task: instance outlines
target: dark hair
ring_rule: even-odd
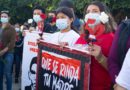
[[[37,64],[37,57],[33,57],[30,64],[30,68],[29,69],[32,74],[36,74],[36,73],[33,69],[32,71],[32,66],[33,64]]]
[[[117,59],[119,59],[119,63],[120,69],[121,69],[125,56],[128,50],[127,45],[127,43],[130,37],[130,18],[129,20],[123,21],[122,22],[119,26],[120,34],[119,32],[118,46],[118,54],[119,58]]]
[[[56,12],[56,16],[58,13],[62,13],[69,17],[71,19],[72,17],[74,21],[75,18],[73,10],[69,9],[71,8],[65,7],[61,7],[57,9]],[[71,25],[71,29],[72,29],[77,32],[78,32],[76,28],[72,25],[73,23],[72,21]]]
[[[86,11],[89,5],[95,5],[99,7],[100,12],[104,12],[109,16],[109,20],[108,23],[105,24],[105,33],[114,32],[115,32],[116,28],[117,30],[117,25],[115,21],[111,15],[109,8],[106,6],[107,5],[99,1],[94,1],[89,4],[87,5],[86,6],[84,10],[84,17],[86,13]]]
[[[60,4],[59,2],[59,7],[66,7],[74,9],[74,5],[73,5],[72,1],[68,0],[61,0]]]
[[[42,11],[42,13],[45,13],[45,9],[41,6],[38,6],[38,5],[34,7],[33,10],[33,11],[37,9]]]
[[[94,5],[98,6],[100,11],[103,12],[103,11],[106,12],[110,13],[110,11],[107,6],[103,3],[99,1],[94,1],[92,2],[87,5],[86,4],[85,11],[87,9],[89,5]]]
[[[23,25],[28,29],[29,29],[29,24],[26,22],[25,21]]]
[[[47,13],[52,13],[56,14],[56,11],[50,11]]]
[[[3,12],[2,10],[0,14],[3,14],[4,13],[8,15],[9,17],[10,15],[8,10],[3,10]]]

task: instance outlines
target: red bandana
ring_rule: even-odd
[[[98,24],[93,27],[93,28],[88,25],[91,24],[91,25],[95,23],[95,20],[93,19],[88,19],[86,23],[85,24],[85,30],[88,30],[90,34],[97,36],[98,36],[104,33],[105,29],[105,26],[101,23]]]

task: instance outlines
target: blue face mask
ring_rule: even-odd
[[[33,19],[36,23],[42,20],[40,16],[41,15],[33,15]]]
[[[68,26],[68,24],[67,19],[57,19],[56,21],[56,25],[58,29],[63,30],[67,28]]]
[[[1,17],[1,23],[8,23],[9,19],[7,18]]]

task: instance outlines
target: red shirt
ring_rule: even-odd
[[[107,70],[99,63],[98,62],[92,55],[90,69],[90,90],[110,90],[111,85],[112,83],[111,78]],[[103,34],[99,36],[95,39],[97,39],[97,42],[93,43],[100,46],[101,46],[103,54],[107,57],[111,46],[112,44],[113,39],[114,35],[113,33],[109,33],[107,34]],[[81,37],[77,40],[76,44],[85,44],[87,43],[83,37]]]

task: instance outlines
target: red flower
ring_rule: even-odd
[[[56,17],[53,17],[52,22],[56,22]]]
[[[48,17],[43,13],[39,16],[43,19],[46,19]]]

